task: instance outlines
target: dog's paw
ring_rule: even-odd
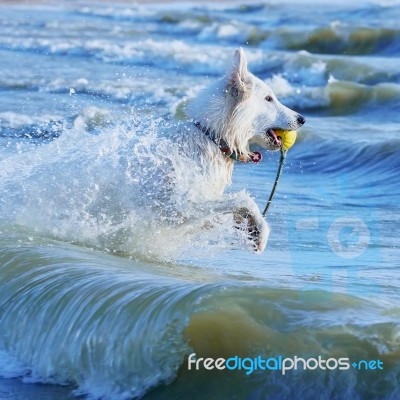
[[[251,240],[254,250],[259,253],[262,253],[265,249],[269,236],[270,230],[268,225],[264,219],[261,219],[252,225],[248,224],[249,234],[249,239]]]
[[[257,216],[253,213],[246,209],[240,209],[238,214],[235,215],[235,220],[237,224],[237,228],[243,230],[247,230],[248,238],[254,251],[261,253],[264,251],[267,243],[270,231],[269,227],[267,223],[261,215]]]

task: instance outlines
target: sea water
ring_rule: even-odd
[[[0,375],[0,398],[65,399],[84,394],[91,398],[200,399],[399,399],[400,316],[398,228],[399,224],[400,88],[400,4],[395,1],[355,2],[259,2],[240,3],[110,4],[53,3],[37,5],[0,5]],[[183,225],[165,224],[154,210],[154,193],[141,189],[146,179],[162,179],[155,172],[193,168],[167,133],[185,117],[185,107],[204,87],[223,76],[237,47],[245,48],[250,70],[270,85],[283,103],[304,115],[307,121],[288,157],[278,190],[267,217],[272,232],[265,252],[257,256],[229,220],[215,216],[214,226],[206,226],[201,218],[177,197],[175,203],[190,216]],[[277,371],[188,371],[187,358],[193,352],[199,357],[347,357],[352,360],[381,360],[384,370],[289,370],[284,376]],[[262,164],[237,164],[227,196],[239,196],[245,189],[263,209],[278,167],[279,154],[263,152]],[[193,169],[193,185],[202,185],[201,174]]]

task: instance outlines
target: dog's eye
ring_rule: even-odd
[[[268,95],[268,96],[265,97],[265,100],[268,102],[272,102],[273,100],[273,98],[272,97]]]

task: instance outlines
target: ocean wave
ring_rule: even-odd
[[[106,40],[86,39],[88,40],[59,38],[51,39],[26,38],[22,39],[3,37],[0,40],[0,45],[9,49],[34,51],[49,54],[92,57],[110,63],[118,63],[153,66],[163,65],[163,68],[172,69],[184,69],[193,74],[218,74],[224,70],[232,56],[232,51],[219,52],[218,60],[211,56],[217,51],[215,46],[202,47],[202,52],[193,52],[190,45],[180,40],[175,39],[171,41],[148,39],[122,43],[117,43]]]
[[[3,328],[0,338],[0,375],[11,377],[20,377],[26,382],[38,382],[73,385],[76,395],[88,395],[92,398],[123,399],[142,396],[155,386],[172,381],[187,371],[184,363],[188,355],[194,351],[199,357],[216,357],[270,355],[328,355],[382,359],[387,373],[396,373],[398,367],[391,362],[399,354],[396,314],[389,315],[382,307],[367,300],[343,294],[332,294],[318,290],[273,289],[253,284],[198,282],[191,267],[185,278],[169,276],[161,268],[128,260],[124,261],[104,254],[55,243],[51,246],[42,246],[20,240],[20,246],[2,244],[0,278],[3,289],[0,295],[0,320]],[[238,378],[243,389],[251,387],[261,377],[244,375]],[[362,379],[362,373],[349,371],[347,379]],[[353,383],[348,390],[352,397],[358,394],[359,386]],[[371,385],[368,393],[375,394],[379,388]],[[326,386],[323,393],[327,395],[334,389]],[[281,386],[279,379],[274,383]],[[311,303],[313,312],[309,313]]]
[[[315,55],[303,50],[298,52],[290,54],[268,53],[270,59],[275,61],[272,72],[268,63],[265,64],[266,69],[260,73],[276,72],[278,71],[283,74],[293,82],[308,86],[320,86],[327,83],[332,79],[350,81],[357,83],[365,84],[390,83],[388,82],[398,83],[400,76],[397,67],[397,59],[392,60],[385,58],[373,57],[365,58],[355,57]]]
[[[400,49],[399,44],[400,31],[391,24],[386,28],[371,27],[362,25],[365,18],[370,18],[377,14],[388,12],[384,7],[371,6],[368,10],[358,10],[356,6],[351,10],[339,10],[331,15],[331,21],[323,21],[311,27],[306,26],[291,28],[298,20],[287,5],[282,5],[282,11],[272,5],[250,5],[232,7],[226,10],[214,10],[212,15],[207,6],[194,8],[187,5],[182,11],[178,9],[172,14],[170,10],[164,10],[159,7],[144,9],[140,7],[126,8],[122,7],[110,8],[84,7],[76,12],[86,15],[121,21],[128,21],[147,24],[147,30],[156,28],[150,24],[155,23],[160,34],[175,35],[189,34],[201,41],[212,42],[216,40],[239,45],[260,45],[278,49],[293,50],[306,50],[314,53],[335,54],[382,54],[389,55],[398,54]],[[272,22],[264,22],[255,16],[267,14]],[[241,20],[238,16],[248,13],[249,17]],[[389,12],[386,19],[393,21]],[[281,21],[279,25],[272,21]],[[346,12],[346,19],[342,16]]]
[[[45,143],[59,137],[65,131],[73,127],[90,133],[99,133],[102,129],[111,125],[112,119],[110,110],[93,106],[81,110],[79,113],[65,117],[54,115],[27,115],[19,113],[9,112],[0,113],[0,137],[14,139],[27,139],[39,144]]]
[[[400,85],[392,83],[384,83],[371,86],[362,85],[350,82],[332,82],[328,87],[328,93],[330,101],[330,112],[339,114],[354,113],[362,108],[375,108],[374,112],[376,112],[376,107],[388,107],[393,107],[399,104],[400,98]]]
[[[294,32],[284,28],[279,30],[276,34],[276,39],[280,41],[282,48],[293,50],[305,50],[313,53],[330,54],[341,54],[356,55],[377,54],[392,55],[399,54],[400,48],[400,30],[396,29],[383,28],[355,27],[340,23],[336,23],[328,27],[318,28],[309,32],[305,31],[301,32],[297,31]]]
[[[302,165],[301,172],[314,176],[320,176],[324,181],[328,175],[333,179],[351,180],[351,186],[359,186],[361,196],[380,187],[379,194],[384,190],[395,196],[399,194],[397,172],[400,167],[400,141],[397,136],[396,129],[387,127],[378,130],[367,123],[359,124],[355,131],[344,122],[338,124],[334,132],[327,127],[314,127],[310,132],[303,132],[304,136],[300,142],[290,153],[291,161],[296,165]],[[298,174],[298,168],[288,169],[288,173]],[[369,200],[363,198],[364,204]],[[329,182],[323,184],[329,187]]]
[[[150,277],[142,277],[133,271],[121,270],[120,263],[93,258],[79,260],[73,250],[65,251],[63,257],[52,262],[52,251],[45,248],[35,250],[28,247],[20,251],[3,248],[0,256],[2,260],[1,277],[3,288],[0,309],[2,327],[8,326],[7,332],[2,329],[1,346],[24,366],[19,372],[25,381],[77,385],[80,394],[88,394],[95,398],[113,398],[124,399],[141,396],[151,387],[174,378],[188,348],[183,339],[182,332],[187,321],[186,303],[195,303],[194,294],[190,297],[190,286],[168,283],[167,279],[156,280]],[[10,272],[16,279],[7,280]],[[13,329],[17,324],[20,329]]]
[[[72,8],[70,19],[62,22],[56,21],[46,22],[46,28],[53,32],[62,32],[70,39],[81,39],[76,33],[84,31],[86,40],[95,37],[99,39],[128,37],[138,38],[143,30],[152,35],[164,37],[169,36],[173,40],[183,36],[189,37],[196,42],[215,43],[216,39],[221,43],[240,45],[260,46],[271,49],[292,50],[306,50],[314,53],[355,55],[360,54],[382,54],[389,56],[400,53],[399,42],[400,32],[397,28],[397,20],[395,16],[399,8],[393,7],[391,11],[384,7],[371,6],[360,9],[356,6],[340,8],[335,12],[328,6],[327,13],[329,17],[314,22],[311,26],[295,13],[290,5],[284,4],[280,7],[270,4],[264,5],[250,4],[233,7],[211,4],[198,6],[186,5],[164,7],[160,5],[145,7],[140,5],[124,6],[88,6]],[[15,32],[13,23],[4,19],[3,24],[11,39],[17,40],[22,32]],[[373,22],[370,27],[363,22],[367,19],[371,20],[378,14],[387,21],[387,27],[383,28]],[[38,37],[42,26],[37,23],[28,27],[32,30],[36,29]],[[58,51],[62,51],[62,45],[58,44]]]
[[[362,63],[357,60],[347,62],[341,58],[324,59],[305,52],[293,54],[265,53],[258,50],[249,53],[250,69],[258,75],[273,77],[265,79],[282,101],[294,109],[325,110],[329,113],[339,115],[356,113],[361,110],[372,109],[386,104],[395,107],[399,93],[399,75],[394,70],[391,65],[383,71],[372,63]],[[134,77],[124,76],[114,81],[103,80],[101,84],[87,76],[68,79],[62,78],[30,77],[21,82],[11,78],[0,82],[0,87],[6,90],[16,90],[68,94],[84,95],[112,103],[134,104],[137,108],[160,107],[173,115],[182,102],[196,95],[204,84],[204,79],[185,74],[167,87],[157,85],[152,77],[138,79]],[[195,55],[186,51],[186,44],[179,42],[168,49],[167,44],[161,55],[158,50],[163,46],[162,42],[151,41],[148,49],[142,50],[139,58],[132,62],[143,62],[149,58],[153,64],[162,64],[164,58],[169,60],[165,67],[179,70],[186,64],[191,66],[185,69],[191,74],[198,73],[223,74],[232,53],[227,49],[224,58],[219,57],[219,65],[212,61],[211,48],[201,54],[202,60],[198,61],[199,53]],[[132,49],[141,47],[137,44],[131,44]],[[178,59],[185,53],[185,60]]]
[[[336,21],[329,26],[312,28],[293,29],[288,26],[280,27],[264,27],[232,20],[214,22],[196,31],[195,26],[191,33],[197,40],[212,43],[217,40],[223,43],[236,44],[236,45],[261,47],[271,50],[301,50],[316,54],[349,55],[380,55],[391,56],[398,55],[400,51],[400,30],[393,28],[373,28],[361,26],[354,26]]]
[[[388,109],[394,109],[398,107],[400,96],[400,85],[393,83],[383,83],[371,86],[344,81],[339,81],[332,79],[328,82],[326,86],[316,87],[300,87],[293,85],[281,75],[275,75],[270,79],[266,80],[280,100],[291,108],[300,110],[319,111],[323,111],[329,115],[347,115],[364,113],[368,110],[368,117],[379,117],[379,113]]]
[[[90,102],[98,101],[103,108],[113,108],[114,120],[118,114],[129,119],[130,106],[134,106],[136,110],[141,109],[159,108],[163,110],[161,115],[168,113],[173,115],[178,104],[199,92],[202,87],[203,79],[195,80],[183,77],[175,82],[171,80],[170,85],[166,87],[158,85],[152,78],[135,79],[134,77],[122,77],[117,80],[104,80],[100,83],[96,80],[81,77],[76,79],[55,78],[38,78],[33,76],[22,82],[18,83],[12,79],[0,82],[0,89],[14,91],[37,93],[44,97],[48,94],[58,94],[67,96],[68,105],[66,107],[71,116],[78,111],[74,101],[77,97],[81,100]],[[30,124],[34,125],[38,122],[61,121],[61,116],[29,116],[14,112],[2,112],[0,116],[0,136],[17,135],[17,129],[23,124]],[[18,135],[22,136],[36,133],[36,128],[32,126],[32,129],[27,128]]]
[[[64,129],[64,122],[62,117],[58,115],[53,115],[47,114],[39,116],[32,116],[11,112],[2,112],[0,115],[0,137],[7,138],[15,138],[40,139],[44,141],[58,137]]]
[[[190,43],[174,37],[169,40],[153,37],[126,41],[113,38],[73,37],[64,38],[56,37],[37,37],[27,38],[3,36],[0,39],[0,46],[9,50],[27,51],[43,54],[52,54],[62,56],[92,58],[105,63],[113,63],[136,66],[147,66],[178,71],[184,75],[222,75],[230,64],[232,55],[235,49],[234,43],[222,48],[214,44],[200,43]],[[396,59],[366,58],[349,58],[342,56],[333,56],[315,55],[303,50],[295,53],[275,51],[261,47],[257,49],[249,48],[247,52],[251,71],[264,77],[273,74],[282,74],[292,82],[308,86],[322,85],[332,77],[339,80],[347,80],[367,84],[373,84],[387,82],[399,82],[400,78]],[[46,85],[46,76],[31,82],[18,80],[12,75],[0,81],[1,86],[35,90]],[[237,28],[219,23],[215,25],[224,34],[236,34]],[[121,98],[127,95],[121,86],[123,81],[119,87],[115,87],[113,92],[104,94]],[[76,82],[78,86],[86,87],[83,83]],[[105,88],[100,87],[98,92],[103,93]]]

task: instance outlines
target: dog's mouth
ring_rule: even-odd
[[[266,131],[266,135],[268,139],[271,144],[277,147],[281,147],[282,146],[282,142],[278,137],[275,132],[274,129],[269,129]]]

